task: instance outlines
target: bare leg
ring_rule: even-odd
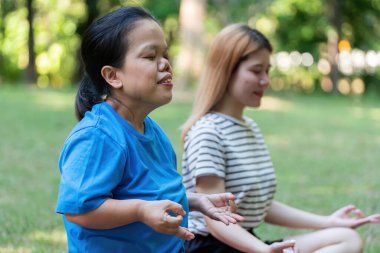
[[[296,239],[296,244],[301,253],[361,253],[363,250],[363,244],[362,240],[359,235],[355,230],[348,228],[330,228],[326,229],[320,230],[303,235],[291,236],[285,239]]]

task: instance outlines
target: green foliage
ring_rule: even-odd
[[[213,0],[205,2],[206,16],[204,26],[205,36],[200,39],[207,47],[214,36],[223,26],[233,22],[245,22],[262,31],[271,41],[276,51],[289,51],[309,52],[313,55],[315,64],[324,52],[326,55],[326,49],[328,32],[333,29],[331,11],[334,4],[339,2],[342,17],[341,30],[341,38],[346,39],[350,42],[352,48],[359,48],[365,51],[370,50],[380,50],[379,38],[380,34],[380,26],[375,25],[380,22],[380,0],[347,1],[341,0],[328,1],[324,0],[311,1],[301,0],[271,0],[261,1],[239,0]],[[151,11],[160,21],[163,26],[170,48],[170,56],[175,59],[182,45],[179,39],[180,29],[179,18],[180,0],[157,1],[153,0],[101,0],[97,1],[87,0],[33,0],[36,62],[38,75],[37,86],[42,87],[52,86],[59,87],[80,79],[81,71],[79,49],[80,40],[84,30],[98,16],[118,7],[128,5],[142,5]],[[4,82],[20,82],[25,76],[25,70],[28,63],[28,29],[26,0],[0,0],[0,84]],[[376,83],[376,78],[379,74],[378,67],[376,71],[362,73],[361,77],[370,82],[366,84],[368,93],[379,89],[373,87]],[[318,83],[321,76],[316,76],[313,70],[307,78],[314,78],[314,83]],[[302,68],[300,75],[304,74]],[[285,76],[289,80],[293,78]]]

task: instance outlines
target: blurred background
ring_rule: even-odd
[[[164,1],[150,0],[101,0],[97,1],[87,0],[0,0],[0,85],[9,84],[30,84],[42,88],[52,87],[57,88],[67,86],[76,85],[81,76],[79,49],[81,37],[86,27],[95,19],[106,12],[124,5],[142,5],[149,9],[162,23],[170,46],[170,52],[175,70],[178,90],[185,90],[193,87],[198,79],[207,48],[214,35],[223,27],[232,22],[245,22],[263,32],[274,45],[275,53],[272,58],[273,69],[271,89],[276,91],[293,90],[308,93],[321,91],[327,93],[347,95],[362,95],[366,93],[380,93],[380,89],[377,81],[380,76],[380,25],[380,0],[316,0],[312,1],[296,0],[267,0],[263,1],[241,0],[168,0]]]
[[[138,0],[0,0],[0,253],[24,253],[67,252],[66,236],[60,215],[54,214],[59,182],[59,174],[57,162],[62,144],[76,122],[74,114],[74,98],[82,73],[79,48],[82,35],[89,24],[98,17],[125,4],[145,6],[162,23],[169,47],[169,52],[175,74],[174,101],[151,113],[151,117],[159,123],[172,141],[177,154],[178,170],[181,170],[182,147],[179,128],[190,114],[193,94],[200,76],[208,47],[213,38],[225,25],[235,22],[244,22],[264,33],[271,41],[275,50],[272,56],[271,85],[260,108],[248,109],[245,113],[254,119],[261,127],[277,173],[278,188],[276,199],[303,209],[326,215],[346,204],[355,203],[365,214],[380,213],[380,182],[379,178],[380,116],[380,0]],[[375,224],[358,228],[365,242],[365,253],[380,253],[380,224]],[[307,232],[302,230],[292,231],[264,224],[256,232],[264,239],[276,239],[292,233]]]

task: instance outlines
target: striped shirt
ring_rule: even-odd
[[[245,220],[239,224],[246,229],[250,229],[258,227],[263,220],[274,196],[276,188],[276,180],[272,162],[261,132],[257,124],[251,119],[246,117],[241,121],[221,113],[211,112],[206,115],[197,122],[190,130],[185,139],[183,158],[183,182],[187,190],[191,192],[196,192],[195,186],[197,177],[206,176],[216,176],[225,179],[225,190],[232,193],[237,197],[236,202],[239,214],[244,216]],[[189,217],[189,230],[197,234],[206,235],[209,233],[202,214],[198,212],[190,212]]]

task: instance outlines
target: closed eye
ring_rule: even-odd
[[[143,56],[144,59],[154,60],[156,57],[156,55],[150,55],[146,56]]]

